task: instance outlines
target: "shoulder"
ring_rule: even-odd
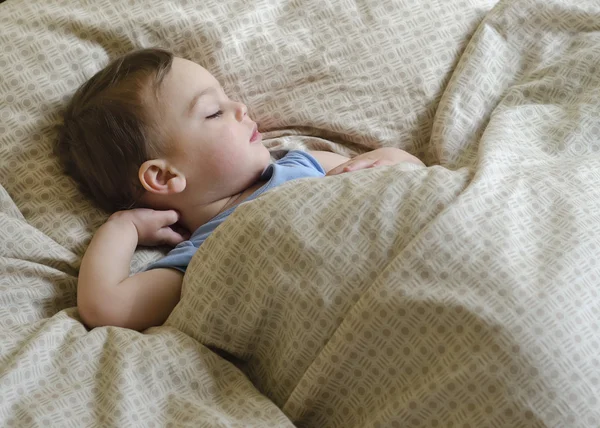
[[[292,167],[308,168],[325,174],[325,172],[323,168],[317,159],[308,152],[303,151],[299,150],[291,150],[283,157],[274,163],[277,165]]]
[[[320,163],[310,154],[305,151],[294,150],[289,152],[283,157],[268,166],[261,176],[261,180],[266,181],[266,184],[255,194],[259,194],[269,189],[288,181],[300,178],[313,177],[323,177],[326,173]]]
[[[351,159],[344,156],[340,155],[336,153],[324,151],[309,151],[310,155],[319,162],[324,171],[327,173],[334,168],[345,163]]]

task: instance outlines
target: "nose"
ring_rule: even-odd
[[[240,102],[236,102],[235,112],[236,118],[237,120],[241,122],[247,114],[247,109],[246,105]]]

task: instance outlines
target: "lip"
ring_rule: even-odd
[[[253,143],[259,140],[261,136],[261,134],[258,130],[257,126],[255,126],[251,137],[250,139],[250,143]]]

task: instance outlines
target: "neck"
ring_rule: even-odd
[[[205,204],[192,204],[188,203],[184,204],[179,204],[179,208],[177,208],[181,216],[179,223],[187,229],[192,234],[201,226],[205,224],[219,214],[225,211],[234,204],[233,200],[237,199],[240,195],[238,194],[214,202],[207,205]]]
[[[192,234],[201,226],[205,224],[217,215],[242,202],[255,191],[262,186],[263,183],[257,183],[244,191],[208,204],[194,203],[189,204],[189,199],[185,199],[187,203],[177,203],[175,208],[179,211],[181,215],[180,224],[183,226]]]

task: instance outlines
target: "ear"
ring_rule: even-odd
[[[138,175],[140,182],[147,191],[154,194],[169,195],[167,194],[181,193],[186,187],[186,179],[183,173],[171,165],[167,161],[160,159],[154,159],[145,162],[139,167]]]

